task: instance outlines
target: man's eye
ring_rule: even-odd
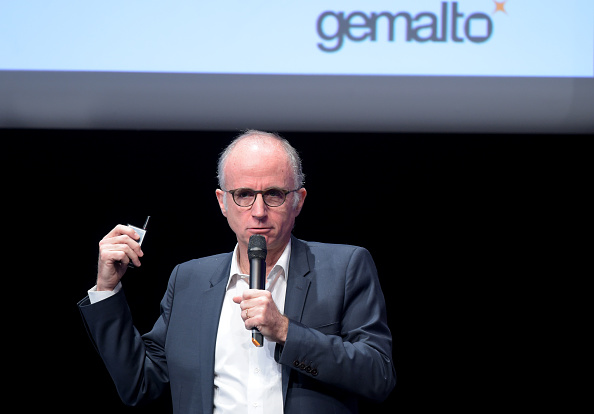
[[[277,189],[271,189],[267,191],[266,194],[269,197],[278,198],[282,198],[284,194],[283,193],[281,190]]]
[[[253,197],[253,192],[249,190],[238,190],[236,193],[236,197],[241,198],[249,198]]]

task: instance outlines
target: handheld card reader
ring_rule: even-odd
[[[141,228],[128,224],[128,227],[132,228],[140,237],[137,241],[137,243],[141,246],[143,241],[146,234],[146,230],[150,217],[151,216],[147,216],[146,220],[143,227]],[[128,264],[129,269],[130,268],[135,268],[134,264],[130,261]]]

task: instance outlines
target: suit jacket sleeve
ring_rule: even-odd
[[[315,256],[324,260],[313,260],[313,270],[310,275],[311,282],[301,317],[290,318],[287,338],[284,347],[277,347],[277,361],[292,368],[292,387],[316,387],[320,384],[378,401],[384,400],[395,385],[396,377],[391,357],[392,338],[387,323],[385,303],[379,282],[375,265],[368,251],[362,248],[351,246],[341,246],[340,252],[316,251]]]
[[[174,270],[165,295],[161,303],[161,313],[151,332],[142,337],[133,325],[131,313],[122,290],[113,296],[91,305],[87,297],[80,301],[78,305],[89,336],[104,362],[116,386],[119,396],[126,405],[136,405],[142,402],[157,398],[169,381],[164,346],[175,281]]]

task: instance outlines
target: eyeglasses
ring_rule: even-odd
[[[272,188],[261,191],[257,191],[249,188],[240,188],[232,190],[223,190],[231,194],[235,203],[241,207],[249,207],[254,204],[255,201],[258,194],[261,194],[265,204],[270,207],[279,207],[285,202],[287,194],[297,191],[300,189],[291,190],[287,190],[276,188]]]

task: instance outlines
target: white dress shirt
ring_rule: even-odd
[[[236,246],[233,256],[228,284],[222,308],[218,330],[215,355],[214,404],[214,414],[279,414],[283,412],[282,382],[282,368],[274,359],[274,352],[276,344],[265,339],[262,347],[255,347],[251,340],[251,330],[246,330],[241,315],[241,308],[231,299],[235,296],[241,296],[244,291],[249,288],[249,276],[241,274],[237,259],[238,251]],[[284,312],[288,268],[291,250],[291,241],[288,245],[266,279],[266,289],[270,291],[273,299],[280,312]]]
[[[262,347],[255,347],[251,340],[251,330],[246,330],[241,314],[240,306],[232,301],[234,296],[241,296],[244,291],[249,288],[249,276],[241,273],[238,261],[238,246],[236,245],[233,254],[230,273],[219,322],[215,352],[214,393],[214,414],[283,414],[282,379],[282,368],[274,359],[274,352],[276,344],[265,339]],[[284,308],[291,250],[290,240],[281,256],[266,278],[266,290],[270,291],[273,299],[280,312],[284,314]],[[121,289],[120,282],[113,291],[96,291],[96,286],[88,291],[90,303],[95,303],[113,295]]]

